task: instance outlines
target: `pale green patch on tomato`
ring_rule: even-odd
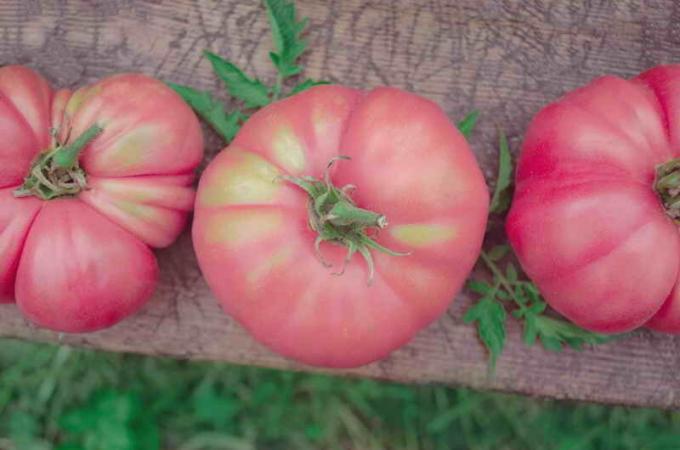
[[[65,114],[70,117],[74,116],[78,109],[88,100],[100,94],[102,90],[102,86],[97,84],[93,86],[79,89],[74,92],[69,99],[65,109]]]
[[[322,101],[317,101],[313,103],[311,114],[311,122],[317,142],[323,142],[331,137],[338,136],[343,124],[343,112],[349,111],[351,99],[344,95],[333,95],[326,98]]]
[[[131,216],[142,219],[147,219],[149,216],[149,212],[151,212],[151,209],[137,202],[120,199],[116,199],[114,203],[120,210]]]
[[[147,155],[149,147],[162,147],[162,141],[168,134],[152,124],[145,126],[140,126],[133,130],[125,134],[115,142],[107,149],[105,158],[111,162],[115,166],[131,167],[141,163]]]
[[[169,190],[168,186],[158,185],[136,185],[132,183],[122,183],[118,180],[103,179],[97,181],[97,187],[100,189],[105,190],[108,194],[127,199],[129,201],[133,201],[137,203],[148,203],[156,199],[161,195],[166,194],[165,190]]]
[[[246,274],[246,279],[247,283],[255,287],[259,285],[262,279],[269,275],[273,270],[282,266],[290,262],[294,255],[295,246],[292,244],[287,244],[277,249],[259,265]]]
[[[329,131],[331,129],[332,123],[323,111],[316,110],[313,114],[312,119],[312,123],[314,130],[315,136],[322,137],[326,135]]]
[[[395,225],[390,229],[390,233],[394,238],[412,248],[425,247],[444,243],[456,237],[457,233],[456,228],[451,225],[433,224],[405,224],[403,225]]]
[[[214,173],[210,174],[210,179],[201,190],[199,200],[202,205],[214,207],[243,204],[267,204],[273,202],[281,186],[280,173],[275,167],[257,154],[230,149],[230,159],[229,164],[221,164]]]
[[[260,210],[244,209],[215,213],[208,219],[205,232],[206,241],[210,244],[224,244],[230,248],[236,248],[268,238],[279,231],[283,222],[283,213],[277,210]]]
[[[275,160],[287,171],[293,174],[299,174],[304,170],[306,164],[304,146],[292,129],[288,125],[278,129],[274,135],[272,145]]]

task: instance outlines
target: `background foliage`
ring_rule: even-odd
[[[0,339],[0,449],[41,450],[150,450],[158,448],[191,450],[314,449],[362,450],[383,449],[524,449],[633,449],[680,449],[680,413],[541,400],[517,396],[425,385],[411,386],[360,379],[350,379],[203,362],[191,362],[108,353]]]

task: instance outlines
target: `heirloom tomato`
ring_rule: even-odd
[[[598,332],[623,332],[646,324],[656,330],[680,332],[680,294],[676,288],[680,258],[680,246],[677,223],[680,211],[680,66],[658,66],[630,80],[608,75],[570,93],[541,111],[533,120],[524,141],[517,169],[514,201],[507,222],[508,235],[524,269],[535,282],[551,306],[580,326]]]
[[[411,339],[415,333],[443,313],[461,287],[478,255],[485,229],[489,195],[480,170],[464,138],[436,104],[415,95],[392,88],[379,88],[367,92],[340,86],[319,86],[271,105],[257,112],[243,127],[233,142],[212,161],[199,182],[193,229],[194,244],[203,274],[224,308],[264,344],[286,356],[308,364],[332,367],[358,366],[383,357]]]
[[[202,158],[202,135],[196,118],[179,96],[159,81],[139,74],[116,75],[73,92],[66,90],[54,91],[40,75],[23,66],[4,66],[0,71],[0,296],[3,302],[15,301],[24,315],[38,325],[65,332],[83,332],[108,327],[138,309],[153,294],[158,272],[157,263],[150,247],[164,247],[173,242],[184,226],[195,197],[191,185],[194,170]]]

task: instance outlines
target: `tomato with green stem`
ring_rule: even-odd
[[[159,271],[151,247],[165,247],[172,243],[184,227],[194,199],[192,186],[193,172],[202,158],[203,144],[200,127],[195,116],[177,94],[157,80],[138,74],[116,75],[72,92],[67,90],[54,91],[40,75],[23,66],[0,67],[0,220],[0,299],[4,302],[15,302],[25,316],[38,325],[63,332],[86,332],[108,327],[139,309],[152,296]]]
[[[201,270],[226,311],[244,325],[257,339],[279,353],[308,364],[331,367],[352,367],[378,360],[409,341],[420,330],[444,312],[462,286],[478,255],[486,225],[489,197],[484,179],[466,140],[435,103],[394,88],[378,88],[368,92],[339,86],[319,86],[272,104],[254,114],[230,145],[209,164],[201,179],[196,200],[193,239]]]
[[[525,138],[517,169],[515,195],[507,223],[508,235],[522,266],[538,286],[551,306],[581,327],[603,333],[623,332],[645,325],[661,331],[680,333],[680,290],[676,287],[680,265],[680,238],[678,231],[680,192],[680,65],[658,66],[629,81],[608,75],[570,93],[542,110],[533,120]]]

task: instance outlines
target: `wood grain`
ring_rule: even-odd
[[[628,77],[656,64],[680,62],[680,2],[669,0],[520,1],[440,0],[298,0],[299,11],[312,19],[309,37],[312,50],[307,57],[308,75],[361,87],[390,84],[418,92],[440,103],[455,121],[474,108],[482,111],[481,124],[471,141],[488,178],[494,179],[497,124],[507,131],[515,148],[530,117],[545,103],[605,72]],[[200,51],[206,48],[225,55],[267,81],[273,74],[266,55],[271,45],[265,18],[259,2],[253,0],[137,1],[50,1],[18,0],[0,2],[0,64],[24,63],[40,71],[58,86],[77,86],[118,71],[141,71],[163,79],[218,90],[218,85]],[[486,378],[486,356],[471,326],[464,325],[460,318],[470,299],[461,293],[447,314],[387,360],[345,373],[412,382],[438,382],[560,398],[667,407],[680,406],[680,339],[644,331],[635,333],[631,338],[581,352],[548,353],[537,347],[529,349],[521,345],[518,327],[510,325],[508,347],[499,362],[495,379]],[[83,336],[62,336],[62,342],[110,350],[308,370],[274,355],[250,339],[245,332],[219,309],[199,273],[187,234],[172,248],[158,252],[163,274],[156,296],[142,312],[110,330]],[[12,305],[0,306],[0,335],[47,341],[60,340],[56,334],[28,326]],[[219,149],[219,142],[212,136],[207,160]]]

